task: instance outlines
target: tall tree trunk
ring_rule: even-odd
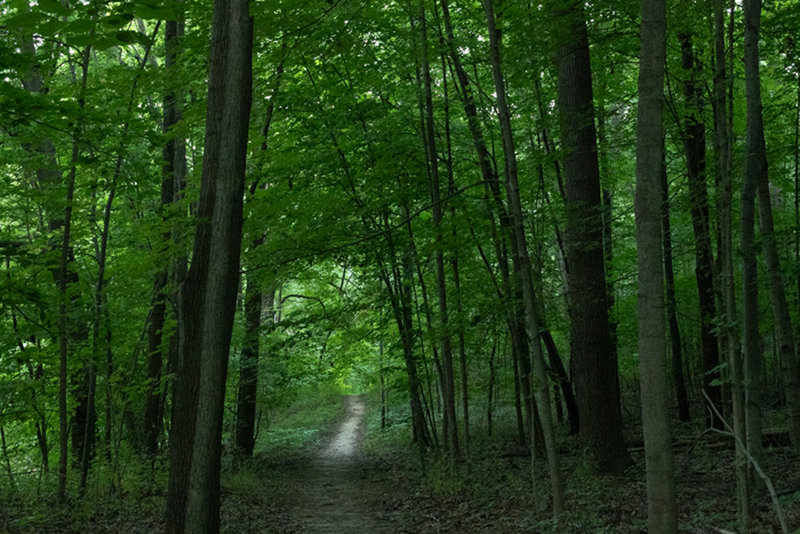
[[[71,222],[77,162],[81,152],[80,139],[82,132],[82,120],[77,120],[73,132],[72,150],[66,181],[59,169],[54,142],[47,137],[25,146],[26,150],[35,154],[43,163],[36,169],[36,186],[44,190],[53,190],[52,194],[45,195],[44,210],[48,225],[43,230],[51,235],[50,249],[59,251],[59,263],[53,269],[53,277],[60,297],[57,323],[59,350],[59,439],[60,457],[58,471],[58,480],[57,500],[62,503],[66,500],[66,483],[69,448],[68,383],[69,378],[67,368],[70,349],[85,339],[85,333],[68,314],[68,301],[77,302],[78,296],[67,297],[68,289],[79,281],[71,266],[75,259],[71,242]],[[36,61],[36,49],[33,36],[24,36],[20,47],[23,54],[29,56],[31,67],[22,83],[25,90],[32,93],[43,93],[47,91]],[[86,414],[85,384],[80,384],[77,392],[76,405],[76,415],[72,429],[73,449],[78,460],[83,457],[83,440],[90,420],[79,415]],[[80,53],[82,74],[79,84],[78,105],[82,110],[85,106],[85,98],[90,48]],[[58,198],[64,188],[66,197],[63,201]]]
[[[719,384],[719,353],[715,322],[716,310],[713,271],[714,266],[709,218],[708,196],[706,185],[706,170],[705,125],[703,121],[702,89],[697,84],[696,78],[698,68],[690,34],[681,31],[679,35],[682,57],[682,67],[687,78],[683,87],[686,109],[684,120],[684,148],[687,164],[691,218],[695,241],[695,270],[698,292],[702,351],[703,389],[714,404],[721,408],[721,388]],[[709,426],[722,429],[722,422],[712,415],[713,411],[707,409]]]
[[[145,403],[144,419],[145,447],[147,453],[153,455],[158,452],[163,418],[163,390],[161,382],[164,357],[172,344],[171,340],[163,340],[163,331],[167,315],[168,293],[170,289],[170,267],[163,266],[155,276],[153,291],[154,299],[148,331],[148,352],[147,375],[149,382],[149,388]],[[164,96],[164,115],[163,132],[169,136],[163,150],[161,194],[161,210],[164,211],[177,200],[178,192],[184,179],[186,165],[184,140],[173,131],[182,117],[177,88],[171,87]],[[173,76],[176,68],[179,41],[183,35],[183,21],[167,21],[165,25],[165,74],[168,80]],[[168,243],[176,237],[167,229],[163,236],[164,244]],[[166,223],[168,214],[162,213],[162,220]],[[175,268],[174,262],[171,267]]]
[[[733,251],[732,194],[731,173],[732,143],[732,124],[728,109],[727,78],[731,75],[726,66],[724,0],[714,0],[715,38],[715,73],[713,81],[714,105],[714,144],[718,162],[717,210],[719,221],[719,240],[718,253],[721,293],[721,320],[723,345],[728,368],[734,433],[737,437],[735,462],[738,514],[741,527],[745,531],[750,520],[748,489],[747,462],[743,445],[746,439],[741,357],[736,326],[737,319]]]
[[[561,125],[566,218],[565,238],[568,272],[567,295],[569,300],[571,365],[580,421],[580,433],[587,440],[600,472],[622,472],[630,463],[622,432],[622,421],[615,354],[612,345],[609,326],[603,241],[602,209],[588,38],[582,3],[571,2],[556,10],[557,25],[563,33],[557,32],[555,57],[558,73],[558,105]]]
[[[237,452],[247,457],[252,457],[255,441],[255,429],[258,381],[258,366],[260,347],[259,339],[261,334],[262,316],[262,311],[266,309],[268,328],[274,323],[274,290],[263,292],[254,272],[247,273],[244,302],[245,314],[245,330],[243,346],[240,358],[239,383],[237,402],[235,437],[235,444]]]
[[[745,166],[741,196],[741,229],[743,308],[743,338],[746,432],[748,453],[757,461],[762,460],[761,427],[761,381],[762,353],[759,328],[757,266],[755,244],[755,198],[760,174],[767,172],[766,152],[762,121],[758,42],[760,26],[761,0],[744,0],[744,57],[747,119],[746,132]]]
[[[248,457],[252,457],[256,436],[256,423],[258,380],[258,367],[262,318],[265,307],[269,330],[275,324],[275,314],[274,305],[276,288],[272,287],[264,292],[255,269],[249,269],[246,274],[244,303],[245,321],[244,342],[240,359],[239,382],[235,428],[235,446],[238,453]],[[276,69],[274,85],[271,91],[264,124],[261,131],[262,137],[261,152],[267,152],[269,134],[275,108],[275,103],[284,71],[284,61],[286,57],[286,43],[284,39],[281,44],[281,59]],[[249,250],[255,250],[265,242],[266,235],[262,233],[254,237]],[[255,179],[249,186],[249,195],[246,202],[251,201],[259,187],[259,182]]]
[[[238,288],[244,182],[252,77],[252,21],[247,0],[214,0],[209,75],[208,105],[200,197],[197,212],[198,220],[191,266],[182,290],[183,311],[180,326],[180,363],[174,413],[169,486],[167,500],[167,533],[214,533],[219,531],[219,485],[222,421],[228,357]]]
[[[457,330],[462,412],[463,416],[464,442],[464,450],[468,454],[470,436],[468,376],[468,370],[466,348],[466,341],[464,333],[462,296],[459,263],[459,238],[457,226],[453,225],[451,234],[453,242],[449,260],[450,266],[452,272],[456,311],[459,322]],[[447,73],[447,58],[446,53],[443,48],[440,52],[441,56],[444,93],[444,104],[447,175],[447,194],[452,198],[457,195],[453,165],[453,158],[449,96]],[[450,219],[455,220],[456,214],[455,204],[450,203]],[[444,39],[440,29],[440,42]]]
[[[635,201],[637,258],[639,279],[638,300],[639,348],[642,415],[647,477],[648,512],[648,532],[663,534],[677,533],[677,516],[668,394],[665,369],[664,281],[661,227],[661,185],[660,180],[663,156],[664,129],[662,120],[663,104],[663,90],[666,50],[666,0],[641,0],[641,39],[637,128],[637,181]]]
[[[448,309],[441,224],[443,213],[441,203],[440,182],[438,164],[439,157],[437,149],[433,112],[432,87],[428,47],[427,24],[425,12],[425,0],[420,0],[419,7],[420,41],[423,85],[424,131],[424,141],[426,149],[427,162],[432,209],[432,220],[437,245],[435,255],[437,295],[439,310],[439,322],[441,329],[441,357],[443,412],[443,431],[445,447],[449,449],[455,457],[459,456],[458,430],[455,406],[455,386],[451,338],[448,322]]]
[[[412,419],[412,433],[413,441],[418,444],[421,459],[426,448],[432,444],[425,416],[421,395],[421,386],[416,359],[414,355],[414,332],[412,317],[410,293],[411,289],[411,279],[410,267],[402,267],[398,264],[394,250],[390,250],[391,273],[382,263],[380,275],[389,296],[393,313],[402,345],[409,388],[409,402]]]
[[[764,152],[763,172],[759,172],[757,176],[758,205],[759,223],[767,273],[770,286],[771,304],[773,314],[777,327],[780,365],[786,403],[789,414],[789,432],[795,452],[800,453],[800,367],[798,367],[794,335],[775,236],[771,197],[766,162],[766,152]]]
[[[530,344],[534,386],[537,410],[542,424],[550,478],[553,508],[553,514],[557,518],[562,514],[564,506],[563,484],[560,469],[551,409],[550,390],[547,379],[545,362],[539,339],[539,326],[531,265],[527,247],[517,172],[517,163],[509,110],[506,100],[505,80],[503,76],[500,49],[501,34],[496,25],[495,0],[483,0],[483,6],[486,14],[489,38],[490,57],[497,101],[498,118],[501,127],[506,169],[508,203],[511,209],[510,215],[513,226],[512,240],[516,241],[515,264],[518,268],[525,309],[526,329]],[[531,419],[531,435],[533,436],[534,423]],[[533,438],[530,445],[533,449]]]
[[[661,210],[662,224],[662,233],[665,275],[665,306],[669,328],[669,335],[672,359],[672,372],[678,407],[679,420],[686,422],[690,420],[689,402],[684,378],[681,335],[677,318],[677,311],[672,249],[670,213],[669,188],[666,169],[666,163],[662,161],[660,176],[662,196]]]
[[[60,262],[56,278],[59,294],[58,334],[59,340],[59,409],[60,455],[58,472],[59,480],[57,498],[60,503],[66,502],[66,486],[68,447],[67,396],[68,376],[67,369],[70,345],[76,341],[76,328],[73,320],[69,318],[67,308],[69,284],[77,282],[75,273],[71,272],[70,265],[74,260],[71,238],[73,203],[78,162],[81,152],[80,140],[83,134],[80,119],[75,128],[69,170],[66,179],[66,195],[63,219],[61,221],[62,237]],[[80,108],[84,109],[91,47],[86,47],[81,54],[81,75],[78,102]],[[83,451],[82,447],[73,451],[78,458],[82,457]],[[79,425],[80,432],[85,432],[85,418],[84,425]],[[79,401],[75,411],[82,409]],[[78,444],[87,445],[81,439]],[[73,431],[73,438],[77,435]]]
[[[484,138],[468,74],[464,68],[455,43],[448,0],[441,0],[444,29],[444,38],[455,71],[459,97],[462,102],[483,178],[487,205],[493,206],[493,210],[489,210],[488,214],[492,227],[492,235],[497,265],[500,271],[502,287],[499,298],[507,312],[506,318],[512,342],[512,356],[514,364],[515,397],[522,395],[526,420],[533,421],[529,347],[525,332],[525,314],[521,288],[518,283],[519,278],[516,274],[512,279],[508,258],[508,243],[510,243],[512,255],[516,256],[517,245],[511,219],[508,214],[497,177]],[[520,408],[520,402],[516,402],[517,418],[522,443],[526,442],[524,425]],[[483,258],[490,272],[494,272],[488,260]],[[500,228],[497,232],[498,220]],[[514,270],[519,267],[515,263]]]

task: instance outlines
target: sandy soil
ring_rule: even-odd
[[[344,397],[346,416],[328,442],[318,450],[310,466],[297,473],[292,489],[297,498],[290,514],[302,523],[302,531],[309,533],[389,533],[399,531],[381,508],[385,488],[370,480],[369,474],[373,468],[360,453],[360,445],[365,431],[364,418],[365,408],[363,400],[357,396]]]

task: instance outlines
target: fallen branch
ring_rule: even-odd
[[[789,530],[787,524],[785,515],[771,480],[763,470],[760,465],[747,449],[739,436],[733,430],[729,424],[718,410],[705,391],[701,391],[711,409],[724,425],[727,431],[711,428],[710,430],[726,435],[732,436],[736,441],[757,474],[761,478],[768,490],[780,524],[782,533],[789,534]]]

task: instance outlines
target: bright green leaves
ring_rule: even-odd
[[[160,20],[176,16],[176,7],[164,7],[154,2],[131,2],[114,6],[109,12],[99,11],[94,4],[84,5],[80,4],[68,9],[58,0],[39,0],[37,5],[29,6],[27,2],[12,2],[12,8],[1,18],[6,27],[15,29],[23,35],[34,35],[46,41],[53,40],[78,48],[90,46],[98,50],[106,50],[115,46],[121,46],[132,44],[148,45],[149,38],[129,26],[137,19]]]

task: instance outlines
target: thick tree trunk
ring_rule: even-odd
[[[637,181],[635,202],[637,257],[639,282],[638,301],[639,349],[642,415],[647,476],[648,514],[648,532],[663,534],[677,533],[677,516],[668,394],[665,369],[664,284],[661,226],[661,175],[664,133],[662,118],[663,106],[663,86],[666,50],[666,0],[641,0],[641,40],[637,129]]]
[[[563,33],[556,32],[556,48],[555,57],[558,73],[558,105],[561,125],[566,218],[565,240],[568,275],[567,292],[571,322],[570,335],[571,366],[580,419],[580,433],[586,440],[601,472],[622,472],[631,462],[624,443],[616,361],[609,326],[603,241],[602,210],[588,39],[582,4],[571,1],[567,6],[556,10],[557,25]]]
[[[209,76],[209,91],[203,171],[197,215],[198,222],[191,265],[182,292],[183,310],[180,326],[180,362],[174,414],[169,488],[167,500],[167,533],[214,533],[219,531],[219,481],[223,406],[231,335],[238,291],[239,263],[247,138],[251,99],[252,23],[247,0],[215,0],[213,13]]]

